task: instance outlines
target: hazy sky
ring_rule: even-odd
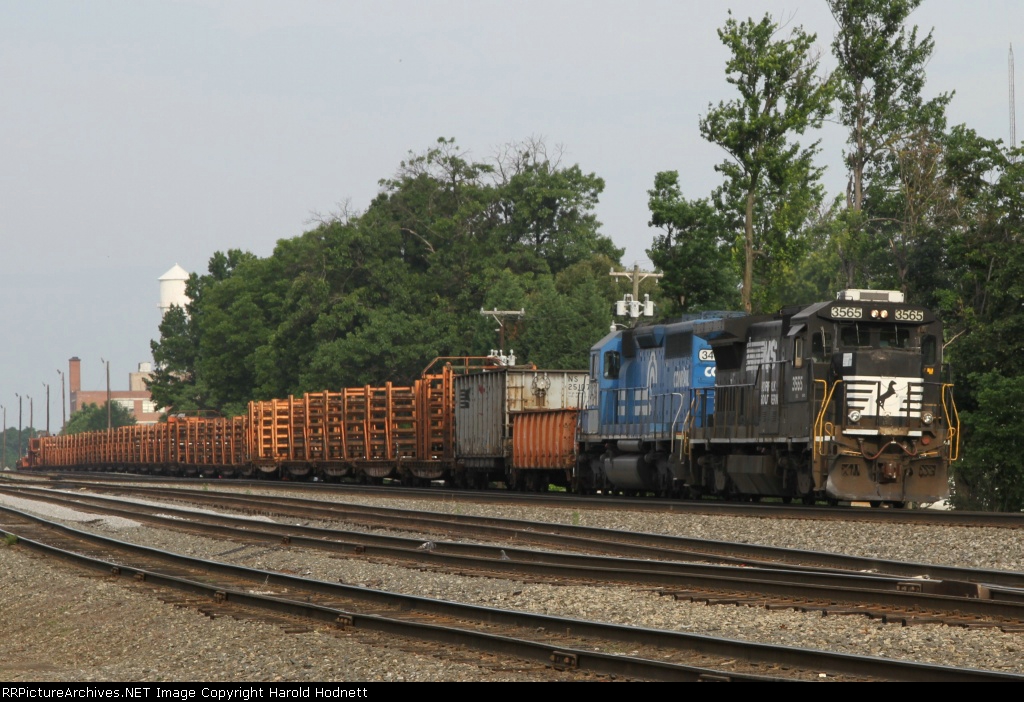
[[[472,158],[485,159],[506,142],[537,136],[566,149],[565,161],[606,179],[598,213],[605,233],[627,250],[623,263],[644,262],[651,237],[645,200],[656,171],[678,169],[686,197],[706,196],[718,182],[713,167],[724,155],[699,137],[697,122],[710,103],[733,97],[724,78],[725,51],[716,34],[730,7],[737,18],[772,16],[817,34],[826,69],[834,26],[824,1],[644,2],[545,1],[397,2],[123,0],[119,1],[0,0],[0,293],[4,335],[0,350],[0,398],[9,426],[18,424],[16,392],[36,398],[35,425],[45,426],[45,382],[51,384],[53,417],[60,417],[59,376],[70,356],[81,356],[85,389],[104,387],[100,357],[110,359],[113,389],[127,389],[127,374],[149,358],[149,341],[158,335],[158,277],[176,263],[198,272],[217,249],[242,248],[267,257],[277,240],[302,234],[314,212],[329,212],[345,201],[361,211],[409,151],[424,151],[441,136],[453,137]],[[934,32],[936,49],[928,69],[928,95],[955,90],[949,122],[965,122],[986,137],[1007,139],[1009,130],[1007,58],[1010,42],[1018,43],[1024,74],[1024,6],[1018,2],[927,0],[911,21]],[[841,166],[842,132],[833,126],[822,133],[827,188],[834,196],[846,187]]]

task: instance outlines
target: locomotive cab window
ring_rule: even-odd
[[[849,324],[847,325],[842,325],[840,329],[840,335],[841,345],[845,347],[867,347],[871,345],[869,329],[863,328],[857,324]]]
[[[910,329],[900,328],[893,328],[889,329],[881,329],[879,332],[879,347],[882,348],[892,347],[897,348],[905,348],[909,347],[910,333]]]
[[[613,351],[607,351],[604,356],[604,378],[612,380],[618,379],[620,367],[620,353]]]

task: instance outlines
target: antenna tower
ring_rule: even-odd
[[[1015,97],[1014,58],[1011,44],[1010,44],[1008,61],[1009,69],[1009,119],[1010,126],[1009,143],[1010,149],[1017,148],[1015,121]],[[1011,156],[1011,161],[1015,162],[1017,157]]]

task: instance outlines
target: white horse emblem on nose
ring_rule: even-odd
[[[888,399],[896,394],[896,382],[890,379],[888,388],[885,392],[880,394],[877,399],[876,404],[879,412],[883,412],[885,403]]]

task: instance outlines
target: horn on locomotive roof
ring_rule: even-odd
[[[848,289],[837,292],[837,300],[864,302],[878,302],[901,303],[905,302],[903,291],[887,290]]]

